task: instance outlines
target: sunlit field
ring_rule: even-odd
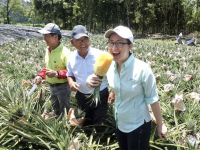
[[[0,46],[0,137],[0,148],[7,149],[39,149],[72,150],[73,148],[83,150],[97,149],[106,150],[117,149],[119,148],[115,133],[115,122],[113,114],[114,109],[113,105],[109,106],[109,117],[103,126],[105,126],[105,132],[97,134],[92,126],[79,128],[70,125],[70,119],[66,117],[56,119],[52,111],[48,83],[45,82],[37,87],[33,94],[28,97],[28,93],[32,87],[34,78],[44,65],[44,59],[46,44],[42,39],[31,39],[29,40],[19,40],[12,42],[7,42]],[[168,140],[160,140],[156,131],[156,122],[152,121],[152,127],[150,141],[150,149],[154,150],[159,149],[170,150],[199,149],[200,133],[200,121],[199,117],[200,111],[200,47],[179,45],[175,45],[173,41],[162,41],[147,39],[135,39],[133,47],[131,51],[135,57],[140,59],[151,65],[154,74],[157,82],[157,88],[159,96],[163,120],[168,129]],[[91,35],[91,46],[107,51],[106,39],[103,38],[103,35]],[[72,51],[74,50],[70,43],[70,39],[62,39],[62,43]],[[71,99],[71,108],[77,108],[76,100],[72,92]],[[78,111],[76,117],[80,116]]]

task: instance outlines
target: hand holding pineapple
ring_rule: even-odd
[[[102,79],[101,79],[97,76],[94,74],[93,74],[89,76],[86,81],[86,85],[88,88],[92,88],[96,87],[100,85],[102,81]],[[114,103],[113,102],[115,101],[115,93],[111,90],[108,98],[108,102],[110,105]]]
[[[96,106],[99,100],[100,102],[100,93],[101,79],[102,79],[104,75],[106,75],[107,72],[112,62],[113,58],[114,57],[110,54],[106,52],[105,52],[103,53],[102,53],[96,61],[94,67],[94,73],[95,75],[90,76],[86,82],[86,84],[89,88],[93,88],[94,86],[94,91],[93,95],[94,97],[94,101],[96,104]]]
[[[93,88],[100,85],[102,81],[102,79],[98,78],[100,77],[95,75],[95,74],[90,75],[87,79],[86,82],[87,87],[92,88]]]

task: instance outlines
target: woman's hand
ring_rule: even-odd
[[[93,74],[89,76],[88,77],[86,81],[86,86],[89,88],[93,88],[101,84],[102,80],[97,76]]]
[[[115,94],[111,89],[108,99],[108,102],[111,106],[115,100]]]
[[[162,126],[157,126],[158,136],[159,134],[160,139],[162,139],[162,134],[164,137],[166,141],[167,139],[167,128],[163,123]]]
[[[158,134],[160,138],[161,140],[162,138],[162,134],[166,140],[167,138],[167,127],[163,124],[162,119],[160,105],[158,101],[156,102],[152,104],[151,103],[151,108],[156,119],[157,124],[157,128]]]

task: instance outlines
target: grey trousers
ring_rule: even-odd
[[[65,83],[57,85],[51,86],[50,84],[50,91],[51,99],[50,97],[52,105],[52,106],[57,116],[63,115],[64,113],[64,108],[66,108],[68,114],[70,107],[70,98],[71,92],[70,87],[68,83],[69,82],[65,82]]]

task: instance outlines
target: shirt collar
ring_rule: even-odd
[[[91,54],[91,48],[89,46],[88,51],[88,52],[85,58],[89,57]],[[82,58],[79,54],[77,49],[76,52],[76,57],[78,57]]]
[[[135,58],[134,57],[132,53],[129,53],[129,58],[121,65],[124,66],[126,69],[128,67],[130,63],[134,61]],[[114,67],[117,68],[117,62],[115,62]]]

